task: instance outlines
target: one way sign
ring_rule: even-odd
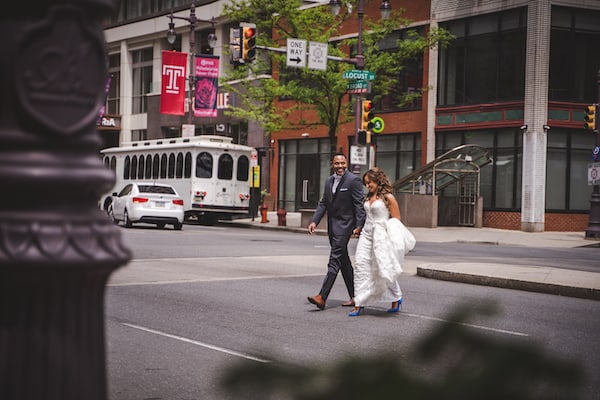
[[[307,44],[306,40],[290,38],[287,38],[287,50],[286,65],[289,67],[306,67],[306,62]]]

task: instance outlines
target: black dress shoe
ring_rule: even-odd
[[[319,293],[318,295],[317,295],[313,297],[307,297],[308,301],[313,304],[317,306],[320,310],[323,310],[325,307],[325,301]]]

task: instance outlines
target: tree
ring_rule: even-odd
[[[261,46],[273,48],[285,48],[287,37],[329,43],[329,55],[348,59],[347,51],[357,44],[357,38],[344,39],[333,42],[331,38],[340,37],[340,28],[345,21],[357,15],[347,13],[337,17],[330,14],[326,4],[304,7],[301,0],[234,0],[224,7],[224,14],[232,23],[250,22],[256,24],[258,31],[259,56],[255,63],[240,65],[225,77],[227,89],[238,94],[242,104],[229,110],[228,115],[258,121],[268,133],[286,129],[302,129],[317,125],[327,125],[329,137],[334,138],[340,125],[351,120],[352,103],[344,102],[348,80],[343,78],[343,71],[356,68],[350,63],[328,60],[326,71],[286,67],[286,54],[260,48]],[[377,78],[373,83],[374,100],[391,93],[398,84],[398,77],[406,61],[417,57],[429,48],[446,45],[452,36],[440,29],[432,30],[424,35],[417,34],[415,30],[406,30],[403,38],[397,41],[396,48],[390,51],[380,51],[380,43],[394,33],[409,26],[410,21],[402,16],[404,10],[394,10],[388,20],[371,21],[365,14],[363,36],[363,53],[365,57],[365,69],[377,73]],[[411,101],[420,93],[404,93],[396,99],[398,104]],[[349,0],[351,4],[356,7],[357,0]],[[283,98],[291,101],[277,102]],[[292,113],[295,117],[289,118]]]

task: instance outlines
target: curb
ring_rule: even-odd
[[[421,267],[417,266],[417,276],[433,279],[471,284],[519,290],[571,297],[594,300],[600,300],[600,290],[592,288],[588,288],[558,285],[557,284],[543,283],[513,279],[469,274]]]

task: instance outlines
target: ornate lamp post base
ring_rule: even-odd
[[[70,3],[46,1],[36,5],[36,13],[26,12],[24,4],[6,9],[0,27],[13,38],[0,43],[0,105],[0,239],[0,398],[4,400],[22,399],[33,400],[106,400],[104,313],[104,289],[110,274],[130,259],[129,251],[122,245],[119,231],[97,207],[97,200],[114,184],[114,174],[102,165],[98,153],[101,143],[95,125],[104,96],[104,86],[107,78],[105,50],[100,21],[110,10],[110,0],[88,0]]]

